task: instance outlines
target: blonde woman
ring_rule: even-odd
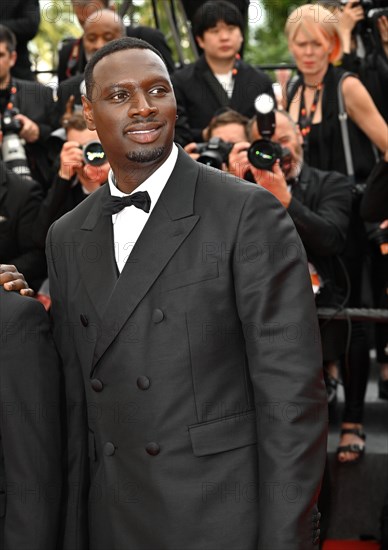
[[[288,17],[285,28],[290,51],[294,58],[300,75],[290,88],[287,108],[294,120],[298,122],[304,138],[305,159],[308,164],[319,169],[347,173],[347,168],[339,118],[338,87],[341,89],[347,114],[351,150],[356,183],[366,180],[375,163],[372,142],[382,154],[388,149],[388,128],[367,90],[356,76],[349,74],[341,81],[345,71],[333,65],[342,56],[342,42],[338,25],[338,14],[332,13],[319,4],[306,4],[294,10]],[[352,326],[352,338],[348,356],[350,369],[343,369],[346,400],[339,447],[337,456],[340,462],[355,462],[362,456],[365,446],[365,436],[362,428],[363,404],[369,369],[369,351],[365,328],[362,324],[354,322]],[[359,307],[362,281],[362,224],[356,212],[351,221],[349,242],[344,257],[351,282],[351,292],[348,304],[354,307]]]

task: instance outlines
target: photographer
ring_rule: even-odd
[[[205,135],[206,142],[202,143],[191,142],[183,148],[193,159],[203,163],[223,170],[228,172],[228,157],[234,144],[248,140],[247,126],[249,119],[237,112],[231,109],[227,109],[222,112],[214,116],[206,130]]]
[[[235,145],[229,157],[229,171],[240,177],[246,177],[249,171],[249,177],[275,195],[287,210],[295,225],[305,247],[310,265],[311,276],[318,306],[338,306],[343,304],[347,291],[341,266],[337,258],[344,247],[351,207],[351,186],[346,176],[333,172],[326,172],[309,167],[303,162],[302,136],[297,126],[285,111],[275,111],[276,127],[272,127],[271,145],[280,144],[279,157],[269,169],[261,169],[254,166],[247,156],[260,149],[255,142],[262,137],[258,130],[259,116],[251,120],[248,128],[250,135],[250,142],[242,142]],[[340,322],[326,324],[322,331],[323,357],[326,364],[336,360],[344,350],[345,330]],[[268,156],[266,152],[261,158],[265,160]],[[268,145],[268,137],[262,149]]]
[[[0,103],[1,129],[3,133],[3,142],[2,153],[3,159],[7,166],[17,172],[31,177],[46,187],[49,183],[47,176],[50,167],[47,158],[47,152],[45,142],[51,131],[51,119],[53,108],[52,90],[39,83],[16,79],[11,76],[11,70],[16,61],[16,40],[12,32],[4,26],[0,24],[0,55],[1,59],[0,74]]]
[[[59,158],[56,163],[59,167],[58,172],[45,198],[41,204],[35,227],[34,235],[38,245],[44,248],[47,231],[53,222],[79,204],[90,194],[107,181],[108,174],[110,167],[106,160],[96,132],[88,130],[81,112],[77,112],[65,119],[65,127],[62,132],[64,141]]]
[[[339,20],[339,29],[343,44],[342,68],[360,75],[360,79],[371,95],[376,106],[387,122],[388,120],[388,105],[386,99],[386,92],[388,84],[388,5],[384,8],[379,7],[381,3],[373,2],[364,6],[362,2],[352,2],[348,1],[338,12]]]

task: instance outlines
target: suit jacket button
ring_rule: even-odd
[[[163,311],[159,309],[155,309],[153,312],[152,317],[152,319],[155,324],[159,323],[164,320],[164,315]]]
[[[92,389],[96,392],[100,392],[102,391],[104,386],[102,381],[96,378],[91,380],[91,385]]]
[[[80,317],[81,322],[84,327],[87,327],[89,323],[88,318],[83,314],[81,314]]]
[[[153,442],[149,442],[146,447],[146,451],[149,455],[154,456],[158,455],[160,452],[160,447],[157,443]]]
[[[107,442],[104,446],[104,452],[105,456],[113,456],[115,453],[115,447],[113,443],[109,442]]]
[[[151,383],[149,378],[145,376],[140,376],[137,380],[137,385],[139,389],[144,390],[148,390],[150,386]]]

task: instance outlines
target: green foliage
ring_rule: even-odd
[[[257,6],[257,1],[252,2],[251,18],[261,19],[257,21],[251,21],[249,41],[249,45],[246,50],[246,60],[255,65],[277,63],[288,63],[293,61],[288,51],[287,43],[284,33],[284,26],[289,13],[295,8],[307,2],[304,0],[260,0],[264,11],[262,13]],[[257,23],[257,27],[252,27],[252,23]]]
[[[29,48],[31,55],[33,69],[44,70],[50,70],[57,68],[57,54],[59,45],[62,40],[67,37],[79,37],[82,33],[81,29],[72,11],[70,0],[51,0],[47,3],[41,2],[41,21],[38,33],[30,43]]]
[[[287,62],[292,62],[284,35],[284,25],[287,17],[291,10],[300,5],[305,4],[306,0],[251,0],[249,30],[245,45],[245,59],[252,64],[257,65]],[[41,0],[41,24],[38,33],[29,46],[33,63],[33,67],[42,70],[48,70],[57,68],[57,53],[60,42],[67,37],[77,37],[81,35],[82,31],[71,9],[71,0]],[[127,24],[155,26],[151,0],[137,0],[129,3],[129,8],[125,19]],[[176,39],[169,23],[171,16],[168,9],[171,0],[158,0],[157,4],[160,21],[160,27],[166,38],[172,50],[175,61],[179,61],[179,56],[177,52]],[[188,29],[178,6],[179,2],[175,2],[177,9],[175,14],[180,41],[181,55],[186,62],[193,61],[192,50],[190,44]],[[126,0],[115,0],[114,5],[118,13]]]

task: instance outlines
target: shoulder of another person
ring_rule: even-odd
[[[31,315],[39,317],[44,321],[48,320],[47,314],[42,304],[34,298],[20,295],[18,292],[4,290],[4,288],[0,286],[0,305],[2,312],[1,316],[2,326],[7,323],[23,321],[27,315]]]

